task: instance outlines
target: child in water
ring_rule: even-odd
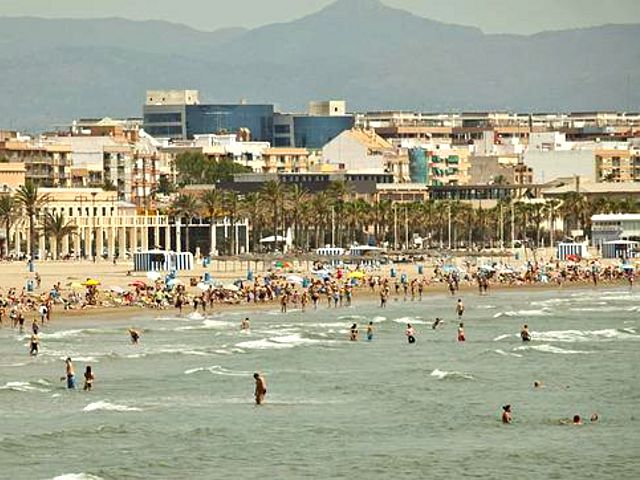
[[[373,323],[374,322],[370,321],[367,327],[366,337],[368,342],[372,341],[373,337]]]
[[[461,322],[459,325],[457,332],[457,341],[460,342],[465,342],[466,340],[464,328],[464,323]]]

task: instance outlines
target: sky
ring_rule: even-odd
[[[244,27],[251,28],[277,22],[286,22],[314,12],[331,3],[333,0],[69,0],[0,0],[0,16],[27,16],[81,18],[110,17],[116,16],[136,20],[164,20],[185,24],[198,29],[210,31],[226,27]],[[504,33],[531,34],[546,30],[554,30],[592,26],[610,23],[640,23],[640,0],[382,0],[385,4],[410,11],[414,14],[449,23],[477,26],[487,33]]]

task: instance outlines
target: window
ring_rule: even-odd
[[[276,135],[281,134],[290,134],[290,125],[284,124],[280,124],[282,125],[275,125],[274,128],[274,132]]]

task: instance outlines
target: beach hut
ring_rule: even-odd
[[[192,253],[188,252],[177,252],[158,250],[145,251],[134,253],[134,271],[184,271],[193,270],[194,264],[194,258]]]
[[[602,243],[602,257],[607,259],[622,258],[631,258],[640,257],[640,243],[635,241],[623,240],[616,240]]]
[[[567,260],[569,256],[575,256],[581,259],[589,256],[588,253],[588,248],[586,243],[561,242],[557,244],[556,251],[556,255],[557,259],[562,260]]]

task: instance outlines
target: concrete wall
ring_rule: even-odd
[[[578,175],[591,181],[596,182],[596,176],[595,155],[593,150],[575,150],[571,151],[530,151],[524,154],[524,163],[533,169],[533,183],[545,183],[559,177],[567,177]]]

